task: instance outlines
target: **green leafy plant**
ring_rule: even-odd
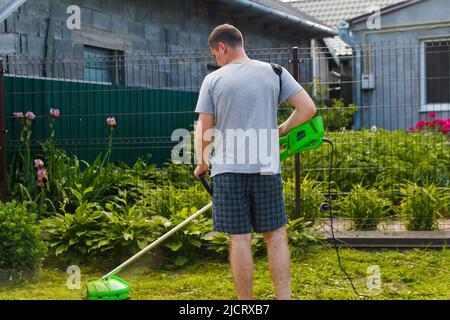
[[[0,203],[0,269],[3,276],[14,279],[20,279],[22,275],[33,272],[39,269],[43,260],[46,250],[46,246],[40,239],[40,230],[36,223],[35,205],[31,203],[19,203],[15,201],[4,203]]]
[[[379,224],[384,217],[386,217],[392,205],[390,200],[380,197],[378,192],[376,189],[372,189],[359,185],[354,185],[350,193],[346,196],[338,200],[339,211],[342,216],[351,217],[353,224],[352,229],[362,231],[376,230]]]
[[[418,132],[407,133],[401,130],[391,132],[381,129],[376,130],[344,131],[331,133],[327,133],[327,137],[334,142],[334,152],[333,167],[340,169],[332,172],[332,182],[343,192],[349,192],[354,184],[361,184],[365,186],[375,187],[385,190],[395,191],[396,185],[405,180],[413,181],[423,185],[433,184],[439,187],[448,187],[450,183],[450,147],[442,134],[430,132],[428,136]],[[317,149],[303,153],[301,159],[302,176],[308,174],[309,178],[321,181],[327,181],[330,156],[330,149],[325,145]],[[294,167],[294,157],[291,157],[282,162],[284,178],[294,179],[295,170],[285,170]]]
[[[302,216],[305,221],[309,221],[313,223],[322,215],[320,208],[321,203],[325,201],[325,197],[322,191],[324,187],[324,182],[320,182],[316,180],[309,178],[308,173],[304,178],[301,183],[301,191],[302,199],[301,203],[302,209]],[[286,210],[289,216],[292,217],[294,216],[295,208],[295,179],[288,179],[284,184],[284,190],[285,204]]]
[[[169,220],[164,217],[156,215],[150,217],[150,204],[145,201],[141,201],[132,205],[128,205],[126,194],[121,198],[116,198],[116,202],[110,202],[106,204],[106,208],[105,215],[107,219],[103,232],[98,238],[98,240],[88,251],[112,252],[119,257],[125,257],[142,249],[162,235],[170,224]]]
[[[407,182],[400,187],[400,191],[403,197],[403,199],[398,210],[399,213],[406,222],[406,229],[413,231],[428,231],[438,229],[438,218],[442,218],[444,212],[449,209],[447,207],[450,197],[447,190],[437,188],[433,185],[425,186],[423,187],[411,182]]]
[[[338,131],[343,128],[350,129],[353,122],[354,115],[357,110],[356,104],[351,104],[347,106],[344,105],[343,99],[333,99],[331,107],[318,108],[317,115],[323,117],[325,127],[327,132]]]
[[[301,253],[305,251],[308,246],[315,244],[324,239],[317,231],[317,227],[313,227],[312,221],[308,221],[302,217],[301,218],[290,220],[287,226],[287,231],[289,243],[293,251]]]
[[[98,243],[100,238],[106,230],[106,221],[104,213],[99,207],[97,203],[84,202],[77,208],[73,214],[64,211],[64,205],[62,208],[63,213],[41,220],[41,224],[44,239],[48,242],[53,254],[56,256],[63,255],[69,259],[74,263],[79,263],[88,252],[91,247]]]
[[[211,219],[204,215],[194,220],[183,229],[173,235],[164,245],[164,247],[169,249],[166,253],[169,259],[173,260],[177,266],[181,266],[187,263],[194,257],[199,257],[204,250],[205,241],[205,237],[212,229],[212,223]],[[166,228],[171,229],[199,210],[195,207],[189,208],[184,208],[180,211],[171,215],[170,223]]]

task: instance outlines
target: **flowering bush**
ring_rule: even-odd
[[[414,127],[408,129],[409,132],[428,131],[438,131],[442,133],[443,134],[449,134],[450,132],[450,118],[445,119],[439,118],[432,120],[424,120],[418,121]],[[435,112],[429,112],[427,117],[434,118],[435,118],[436,114]]]

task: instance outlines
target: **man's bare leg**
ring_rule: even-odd
[[[288,244],[287,232],[285,227],[282,227],[273,231],[263,233],[264,240],[268,251],[269,268],[275,288],[276,294],[276,298],[280,300],[290,300],[292,292],[291,289],[290,256]]]
[[[253,299],[253,261],[251,245],[251,241],[252,237],[250,233],[248,234],[230,234],[230,260],[234,282],[235,288],[237,292],[238,299],[243,300],[249,300]]]

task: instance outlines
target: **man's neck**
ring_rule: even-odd
[[[243,62],[248,61],[250,60],[248,56],[244,53],[240,54],[239,54],[234,57],[230,59],[229,63],[236,62]]]

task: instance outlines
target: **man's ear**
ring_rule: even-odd
[[[227,49],[226,45],[222,42],[220,42],[218,43],[218,47],[220,50],[221,48],[223,52],[226,53]]]

